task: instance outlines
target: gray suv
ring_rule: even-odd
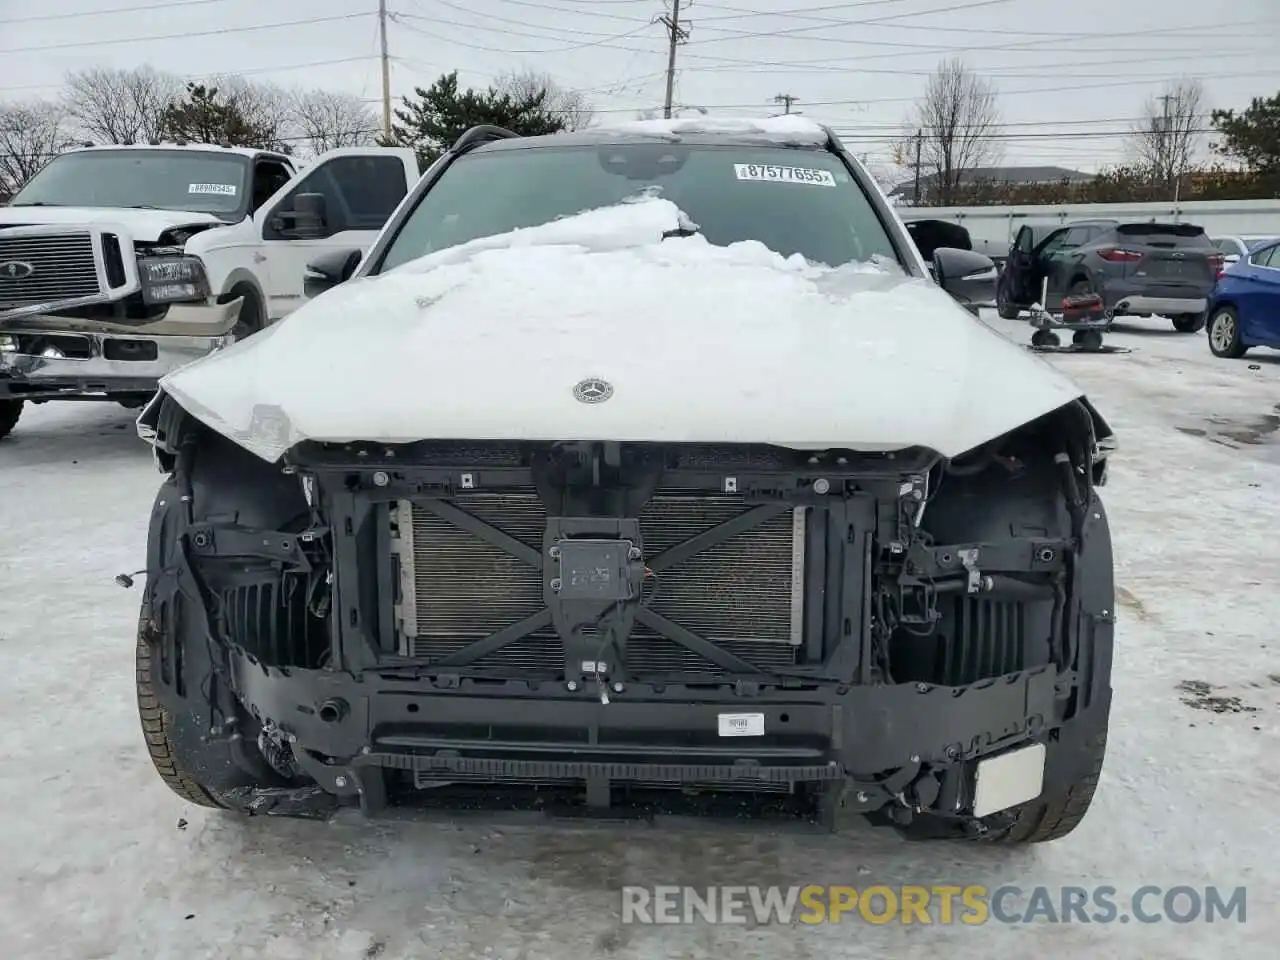
[[[999,316],[1014,320],[1021,310],[1044,299],[1045,308],[1070,296],[1100,294],[1109,316],[1168,316],[1178,332],[1196,332],[1204,328],[1207,300],[1223,264],[1223,256],[1200,227],[1194,224],[1092,220],[1071,223],[1049,231],[1027,225],[1018,231],[997,290]]]

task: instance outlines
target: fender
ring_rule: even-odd
[[[255,272],[253,255],[261,244],[256,225],[252,218],[247,217],[242,221],[217,230],[204,232],[191,237],[185,245],[185,252],[198,258],[204,263],[212,291],[221,299],[238,283],[249,283],[254,288],[265,308],[267,301],[264,288],[264,278]]]

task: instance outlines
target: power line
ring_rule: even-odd
[[[101,16],[128,13],[145,12],[154,12],[157,8],[157,4],[150,4],[66,13],[45,14],[2,19],[0,24],[12,24],[77,19],[92,16]],[[229,0],[166,0],[163,7],[168,8],[196,6],[227,2]]]
[[[406,17],[468,29],[493,32],[533,39],[563,40],[569,37],[590,37],[608,40],[617,38],[620,34],[555,27],[489,14],[478,14],[471,8],[445,0],[432,0],[433,5],[452,9],[474,17],[478,17],[484,22],[472,23],[463,23],[438,17],[427,17],[405,14]],[[530,30],[547,31],[550,35],[503,29],[491,26],[492,22],[504,23]],[[616,16],[614,18],[637,26],[637,18]],[[656,21],[652,17],[645,18],[641,26],[651,25]],[[573,11],[561,11],[568,14]]]
[[[301,63],[240,70],[234,72],[234,76],[250,76],[350,63],[365,61],[376,58],[377,54],[311,61]],[[63,85],[33,84],[23,86],[5,85],[4,91],[27,90],[54,90],[61,89]],[[206,71],[201,73],[178,75],[178,79],[186,81],[193,80],[201,80],[217,76],[225,76],[229,74],[225,71]]]
[[[635,52],[636,48],[618,46],[608,41],[631,37],[649,28],[653,23],[648,23],[620,34],[610,36],[607,40],[592,40],[549,49],[513,50],[469,43],[430,32],[404,22],[408,20],[420,20],[435,24],[443,24],[461,27],[467,29],[476,29],[475,25],[463,24],[434,17],[425,17],[409,14],[394,13],[389,15],[392,20],[411,32],[444,42],[470,49],[508,55],[537,55],[568,52],[598,46]],[[553,39],[545,36],[540,37],[522,34],[493,27],[488,29],[492,32],[529,36],[533,39]]]
[[[34,53],[38,52],[122,44],[132,44],[164,40],[176,40],[262,31],[330,22],[345,21],[372,16],[373,11],[364,12],[245,26],[220,28],[202,31],[191,31],[175,34],[139,36],[116,39],[106,39],[0,49],[0,54]]]

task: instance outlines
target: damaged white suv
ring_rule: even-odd
[[[943,248],[929,270],[872,180],[826,129],[795,117],[760,121],[645,122],[557,137],[519,138],[491,127],[474,129],[434,165],[397,211],[361,265],[355,251],[318,262],[316,284],[335,287],[262,334],[169,376],[138,422],[167,476],[153,510],[136,672],[145,737],[164,781],[188,801],[250,813],[318,816],[350,803],[371,811],[434,791],[476,791],[487,802],[530,784],[568,809],[664,809],[671,796],[728,795],[796,807],[833,826],[858,813],[917,837],[967,836],[1014,844],[1066,835],[1087,810],[1102,764],[1110,703],[1114,596],[1110,532],[1098,494],[1113,439],[1104,421],[1072,382],[986,327],[948,296],[988,282],[986,257]]]

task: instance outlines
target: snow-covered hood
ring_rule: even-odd
[[[127,208],[10,206],[0,208],[0,230],[10,226],[46,224],[108,224],[123,229],[137,243],[156,243],[165,231],[181,227],[195,227],[226,224],[211,214],[192,211],[148,210]]]
[[[857,264],[835,270],[781,258],[754,241],[716,248],[700,236],[654,241],[680,221],[679,211],[666,200],[644,200],[441,251],[378,277],[355,279],[313,300],[272,328],[165,377],[161,386],[194,416],[265,459],[275,460],[299,440],[401,442],[429,439],[587,440],[768,443],[804,449],[842,447],[874,451],[920,444],[953,457],[1082,395],[1080,389],[1050,365],[996,334],[927,280],[907,277],[896,265]],[[594,377],[613,388],[607,400],[587,404],[575,397],[575,385]]]

